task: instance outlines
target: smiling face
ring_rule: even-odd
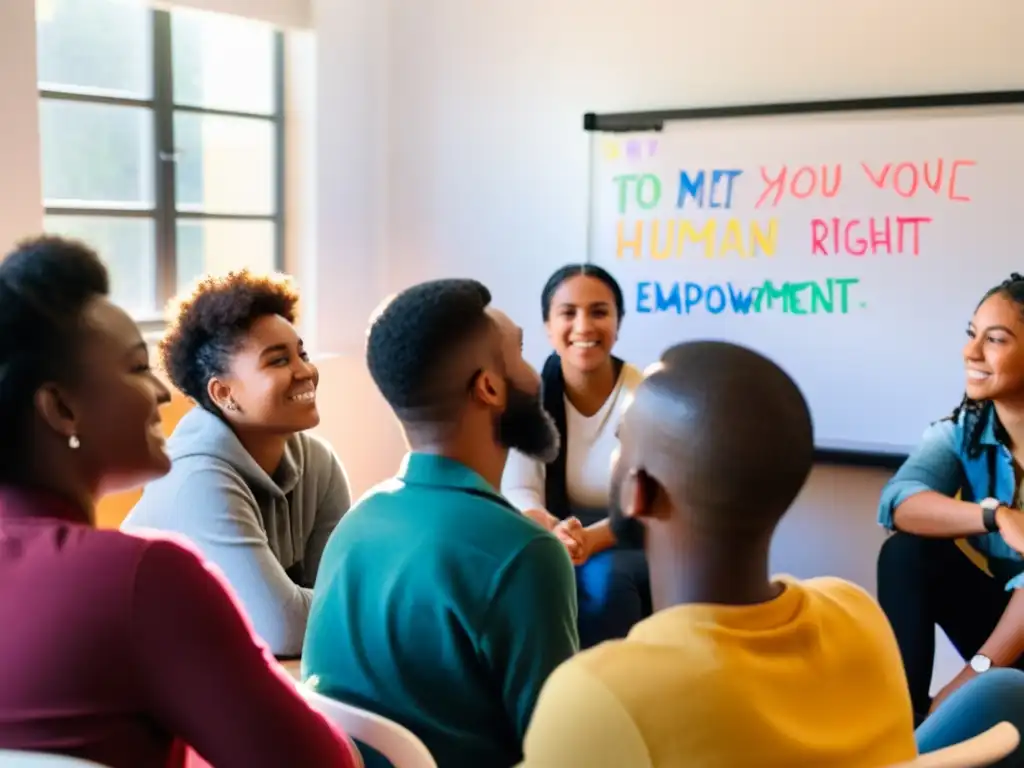
[[[75,414],[75,424],[71,432],[80,438],[81,447],[76,453],[88,476],[94,479],[100,495],[117,492],[138,486],[169,471],[170,460],[165,450],[159,407],[170,400],[169,391],[154,374],[150,366],[148,350],[134,321],[121,309],[105,298],[97,298],[87,306],[83,316],[86,331],[79,349],[81,365],[78,384],[66,394],[70,414]]]
[[[565,280],[554,293],[546,326],[550,342],[564,363],[585,372],[593,371],[608,363],[618,333],[619,321],[614,294],[609,287],[598,278],[580,274]]]
[[[315,400],[319,376],[318,369],[311,362],[293,325],[277,314],[257,318],[230,361],[229,369],[225,376],[211,379],[208,389],[212,400],[219,405],[228,421],[239,427],[283,434],[299,432],[318,426],[320,418]]]
[[[995,293],[984,301],[977,309],[967,331],[968,339],[963,351],[966,371],[966,392],[968,397],[975,400],[997,400],[1024,396],[1024,318],[1022,314],[1022,307],[1001,293]]]

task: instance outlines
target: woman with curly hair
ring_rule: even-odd
[[[343,736],[305,703],[248,624],[223,585],[192,548],[168,536],[146,537],[95,528],[95,505],[103,495],[128,490],[171,470],[160,425],[159,407],[170,395],[150,368],[148,349],[133,319],[109,300],[109,275],[96,253],[80,243],[46,236],[22,243],[0,263],[0,527],[0,748],[54,753],[83,758],[114,768],[180,768],[188,746],[218,768],[275,768],[282,765],[351,767],[361,763]]]
[[[985,294],[967,328],[967,339],[963,350],[966,396],[949,417],[930,426],[919,445],[885,487],[880,501],[879,522],[896,533],[883,544],[878,561],[878,598],[896,633],[916,713],[920,720],[966,682],[996,667],[1024,667],[1024,560],[1017,550],[1024,550],[1024,357],[1024,277],[1015,273]],[[929,696],[934,660],[935,625],[940,626],[965,661],[965,666],[933,700]]]
[[[122,526],[127,530],[150,528],[175,531],[188,536],[225,575],[262,638],[278,657],[297,656],[301,651],[313,587],[324,546],[335,525],[350,506],[350,491],[344,470],[329,445],[304,432],[320,423],[316,400],[318,375],[294,326],[298,296],[291,282],[282,275],[258,276],[245,270],[202,280],[191,293],[181,299],[161,346],[164,367],[174,385],[198,404],[179,423],[167,445],[174,465],[167,476],[150,484]]]

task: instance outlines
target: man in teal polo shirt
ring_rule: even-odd
[[[411,449],[397,476],[374,489],[346,514],[332,534],[320,564],[302,658],[303,679],[321,693],[400,722],[421,738],[442,768],[500,768],[520,761],[522,741],[540,690],[549,673],[578,649],[575,579],[565,545],[516,510],[497,492],[509,448],[550,461],[557,449],[557,431],[540,404],[540,378],[522,357],[522,332],[507,316],[489,307],[490,295],[484,286],[472,280],[441,280],[417,285],[397,295],[372,319],[367,346],[367,364],[373,379],[402,424]],[[388,763],[370,754],[367,768]]]

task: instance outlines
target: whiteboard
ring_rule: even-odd
[[[907,453],[931,422],[948,414],[962,397],[965,328],[982,293],[1015,271],[1024,272],[1024,104],[693,119],[666,122],[662,131],[592,134],[589,258],[617,276],[626,296],[626,314],[617,351],[641,367],[655,361],[671,344],[694,339],[722,339],[750,346],[775,360],[796,380],[810,403],[819,449],[873,453]]]

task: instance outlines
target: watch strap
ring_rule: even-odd
[[[999,505],[994,499],[987,499],[981,504],[982,510],[982,519],[985,530],[989,532],[999,532],[998,524],[996,519],[996,515]]]

